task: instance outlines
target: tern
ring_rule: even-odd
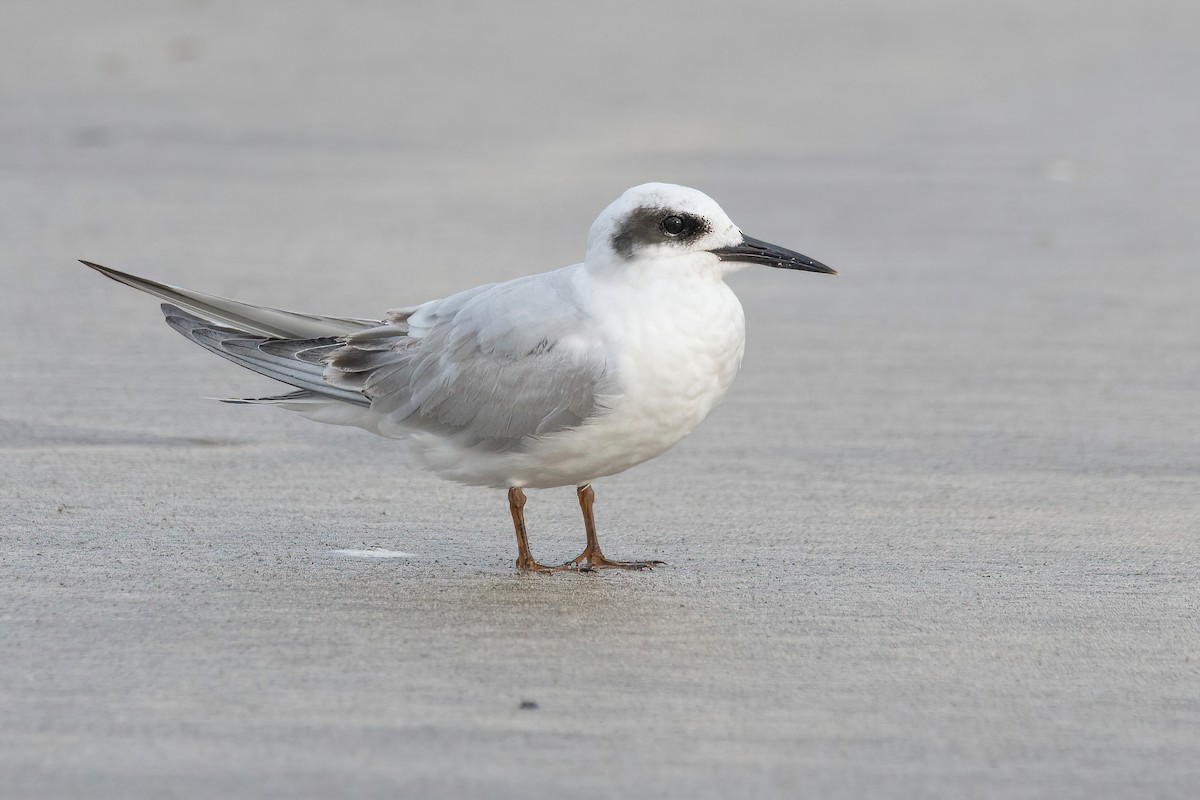
[[[391,310],[380,320],[312,315],[245,303],[155,282],[92,263],[81,262],[112,279],[161,298],[166,323],[193,342],[235,363],[294,388],[279,396],[225,402],[275,405],[320,422],[360,427],[381,436],[403,440],[421,464],[442,477],[466,484],[506,489],[517,542],[517,569],[525,571],[648,569],[664,562],[609,560],[600,549],[593,517],[593,480],[621,472],[663,453],[690,433],[724,397],[741,365],[745,338],[743,309],[723,278],[750,265],[832,274],[836,271],[800,253],[746,236],[711,198],[696,189],[653,182],[632,188],[607,207],[590,227],[583,263],[548,272],[474,288],[440,299]],[[524,517],[525,490],[576,486],[587,541],[581,555],[560,565],[542,565],[531,554]]]

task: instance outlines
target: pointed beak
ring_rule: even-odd
[[[808,271],[829,274],[836,274],[835,270],[800,253],[744,235],[742,242],[734,246],[715,249],[710,251],[721,260],[763,265],[778,268]]]

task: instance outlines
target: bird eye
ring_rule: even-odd
[[[665,233],[672,236],[676,236],[684,232],[687,226],[683,218],[673,215],[665,218],[662,222],[662,227]]]

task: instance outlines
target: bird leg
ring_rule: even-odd
[[[515,564],[518,569],[524,571],[549,572],[567,569],[568,565],[554,566],[549,566],[541,564],[534,559],[530,552],[523,512],[523,508],[526,502],[526,495],[520,487],[510,487],[508,491],[508,498],[518,546],[518,556]]]
[[[577,558],[565,563],[563,567],[576,567],[585,571],[609,568],[633,570],[651,569],[657,566],[664,566],[665,562],[655,560],[626,562],[610,560],[604,556],[599,545],[593,517],[594,491],[589,483],[577,487],[577,493],[584,520],[587,539],[584,551]]]

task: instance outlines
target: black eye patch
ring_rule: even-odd
[[[636,250],[648,246],[666,243],[684,243],[702,237],[710,231],[705,220],[696,216],[663,208],[642,207],[634,210],[623,220],[611,237],[611,243],[614,251],[623,258],[630,258]]]

